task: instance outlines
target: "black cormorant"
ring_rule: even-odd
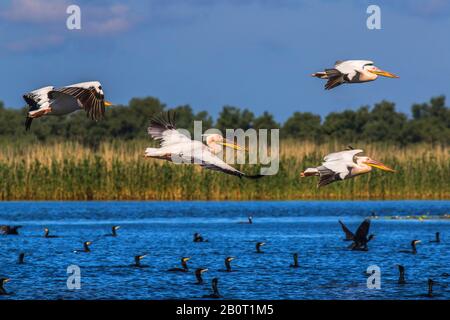
[[[293,268],[297,268],[299,267],[298,260],[298,253],[294,253],[293,255],[293,259],[294,263],[289,266]]]
[[[19,225],[17,226],[2,225],[4,226],[0,226],[0,234],[9,235],[19,235],[18,229],[22,228],[23,227]]]
[[[132,266],[137,267],[146,267],[140,264],[142,263],[140,263],[143,258],[147,256],[147,254],[143,254],[145,255],[136,255],[134,258],[135,264]]]
[[[440,232],[436,232],[435,235],[435,240],[431,240],[430,242],[433,243],[440,243]]]
[[[6,283],[10,281],[10,279],[8,278],[0,278],[0,295],[9,295],[9,293],[5,290],[4,286]]]
[[[428,282],[428,291],[427,296],[429,297],[433,297],[433,285],[436,283],[431,279],[429,277]]]
[[[204,295],[203,298],[208,298],[217,299],[222,297],[219,292],[218,289],[218,278],[213,278],[212,281],[212,287],[213,293],[208,295]]]
[[[225,262],[226,270],[227,272],[231,272],[232,271],[231,266],[231,261],[235,259],[234,257],[226,257],[224,261]]]
[[[252,216],[248,216],[248,221],[246,222],[238,222],[241,224],[252,224],[253,222],[253,217]]]
[[[209,240],[205,240],[199,233],[194,233],[193,240],[193,242],[206,242]]]
[[[405,277],[405,269],[403,265],[397,265],[399,271],[399,275],[398,284],[406,284]]]
[[[357,230],[355,234],[350,231],[343,223],[340,219],[339,222],[343,230],[346,235],[346,240],[350,240],[354,242],[348,247],[353,250],[365,251],[369,250],[367,244],[374,238],[374,234],[368,235],[370,227],[370,219],[365,219],[360,225]]]
[[[21,252],[19,255],[17,264],[18,263],[19,264],[24,264],[25,253]]]
[[[187,263],[188,260],[190,260],[190,257],[183,257],[182,256],[181,261],[182,268],[172,268],[167,271],[171,272],[187,272],[189,271]]]
[[[261,246],[265,245],[265,242],[257,242],[256,245],[256,252],[258,253],[262,253],[264,252],[260,250]]]
[[[412,249],[410,250],[401,250],[398,252],[405,253],[415,254],[417,253],[416,244],[420,243],[422,241],[420,240],[413,240],[412,242],[411,240],[411,245]]]
[[[111,231],[111,233],[106,235],[106,236],[110,236],[115,237],[117,236],[117,230],[120,229],[120,226],[112,226]]]
[[[87,241],[83,243],[83,249],[79,250],[75,250],[74,252],[78,253],[82,252],[86,252],[87,253],[91,252],[90,248],[89,247],[92,243],[91,241]]]
[[[209,270],[205,268],[198,268],[195,270],[195,274],[197,281],[196,285],[197,284],[203,284],[202,272],[203,273],[207,271]]]
[[[50,233],[50,232],[48,228],[44,228],[44,238],[57,238],[57,236],[48,234]]]

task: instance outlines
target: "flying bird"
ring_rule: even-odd
[[[353,250],[363,251],[367,251],[368,247],[367,244],[375,237],[372,234],[368,236],[370,225],[370,219],[365,219],[360,225],[355,233],[351,232],[345,225],[342,221],[338,220],[346,236],[346,240],[350,240],[354,242],[348,247]]]
[[[145,157],[160,159],[170,161],[177,164],[197,164],[204,168],[217,171],[236,176],[254,179],[262,177],[262,175],[254,175],[256,176],[247,175],[227,164],[216,155],[222,151],[222,147],[226,147],[238,150],[245,151],[245,149],[237,144],[224,138],[219,134],[205,134],[202,136],[206,138],[206,145],[200,141],[192,140],[176,129],[173,118],[169,113],[168,119],[164,119],[155,117],[151,121],[148,131],[152,138],[160,141],[160,148],[147,148],[145,151]]]
[[[311,75],[315,77],[328,80],[325,86],[325,90],[330,90],[344,83],[362,83],[376,80],[378,76],[382,76],[392,78],[400,78],[397,76],[389,72],[380,69],[374,65],[373,61],[363,60],[348,60],[344,61],[336,61],[334,68],[325,69],[323,72],[316,72]]]
[[[113,105],[111,102],[105,101],[103,89],[99,81],[94,81],[75,84],[64,87],[58,88],[51,86],[44,87],[22,95],[29,108],[25,123],[26,130],[30,129],[33,119],[49,115],[59,116],[66,115],[81,109],[85,110],[87,116],[93,120],[97,121],[104,117],[105,107]]]
[[[318,187],[324,186],[336,181],[348,179],[363,174],[369,173],[372,169],[372,167],[391,172],[396,172],[384,164],[369,157],[365,156],[356,156],[364,151],[360,149],[354,149],[329,154],[323,158],[324,160],[321,166],[307,169],[301,173],[301,177],[316,176],[320,176]]]

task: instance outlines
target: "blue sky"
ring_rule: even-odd
[[[336,1],[326,0],[161,0],[148,1],[134,0],[123,1],[50,0],[7,0],[0,3],[0,98],[9,107],[19,107],[23,105],[21,97],[23,93],[45,85],[59,86],[93,79],[101,81],[108,99],[116,103],[127,103],[131,97],[156,96],[170,106],[189,104],[196,110],[207,110],[215,117],[224,104],[248,108],[258,114],[266,110],[274,114],[277,120],[283,121],[295,111],[309,111],[323,115],[335,111],[367,105],[386,99],[396,102],[399,110],[408,112],[412,103],[426,101],[433,96],[450,93],[450,1],[444,0],[363,1],[359,0]],[[331,91],[323,91],[323,81],[308,76],[313,72],[329,67],[338,59],[371,59],[380,67],[400,75],[400,79],[383,78],[369,84],[342,86]],[[78,4],[82,11],[82,30],[70,31],[66,28],[66,9],[69,4]],[[382,17],[382,30],[370,30],[366,29],[367,9],[368,4],[380,5]]]

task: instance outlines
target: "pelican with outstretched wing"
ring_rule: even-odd
[[[32,91],[23,95],[25,101],[29,107],[25,124],[26,130],[30,129],[33,119],[36,118],[49,115],[60,116],[65,115],[83,109],[91,119],[97,121],[104,117],[105,107],[113,105],[105,100],[103,90],[100,82],[96,81],[91,82],[87,82],[75,84],[60,88],[49,86]]]
[[[262,177],[262,175],[254,175],[256,176],[247,175],[227,164],[215,155],[222,151],[222,147],[228,147],[236,150],[245,151],[244,148],[224,138],[219,134],[207,134],[202,136],[206,138],[206,145],[200,141],[192,140],[188,137],[176,129],[174,122],[169,115],[166,120],[160,117],[156,117],[151,120],[148,130],[149,135],[154,139],[160,141],[160,148],[147,148],[145,151],[145,157],[160,159],[170,161],[177,164],[196,164],[206,169],[214,170],[223,172],[227,174],[253,179]]]
[[[344,83],[362,83],[376,80],[378,76],[382,76],[392,78],[399,78],[397,75],[382,70],[375,66],[373,61],[365,60],[348,60],[344,61],[336,61],[334,68],[325,69],[325,71],[313,73],[312,76],[315,77],[328,80],[325,86],[325,90],[330,90]]]
[[[320,176],[318,186],[321,187],[336,181],[348,179],[363,174],[369,173],[373,167],[386,171],[395,172],[395,171],[384,164],[369,157],[365,156],[356,156],[364,151],[360,149],[343,151],[329,154],[324,157],[324,161],[321,166],[307,169],[301,173],[301,177],[316,176]]]

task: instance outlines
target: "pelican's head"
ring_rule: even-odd
[[[96,81],[91,82],[91,83],[95,89],[96,92],[104,99],[104,92],[101,83],[97,81]],[[112,106],[113,104],[111,102],[104,100],[104,105],[106,107]]]
[[[218,153],[223,150],[221,150],[221,146],[223,146],[231,148],[235,150],[243,151],[247,150],[245,148],[237,144],[232,141],[225,139],[222,135],[218,134],[203,134],[202,136],[206,138],[206,144],[214,153]]]
[[[378,161],[366,156],[356,156],[356,163],[359,164],[363,164],[386,171],[393,172],[395,172],[395,170],[391,168],[390,168],[381,162]]]
[[[380,69],[374,65],[369,64],[364,66],[364,70],[365,70],[377,76],[382,76],[392,78],[399,78],[398,76],[394,74]]]

